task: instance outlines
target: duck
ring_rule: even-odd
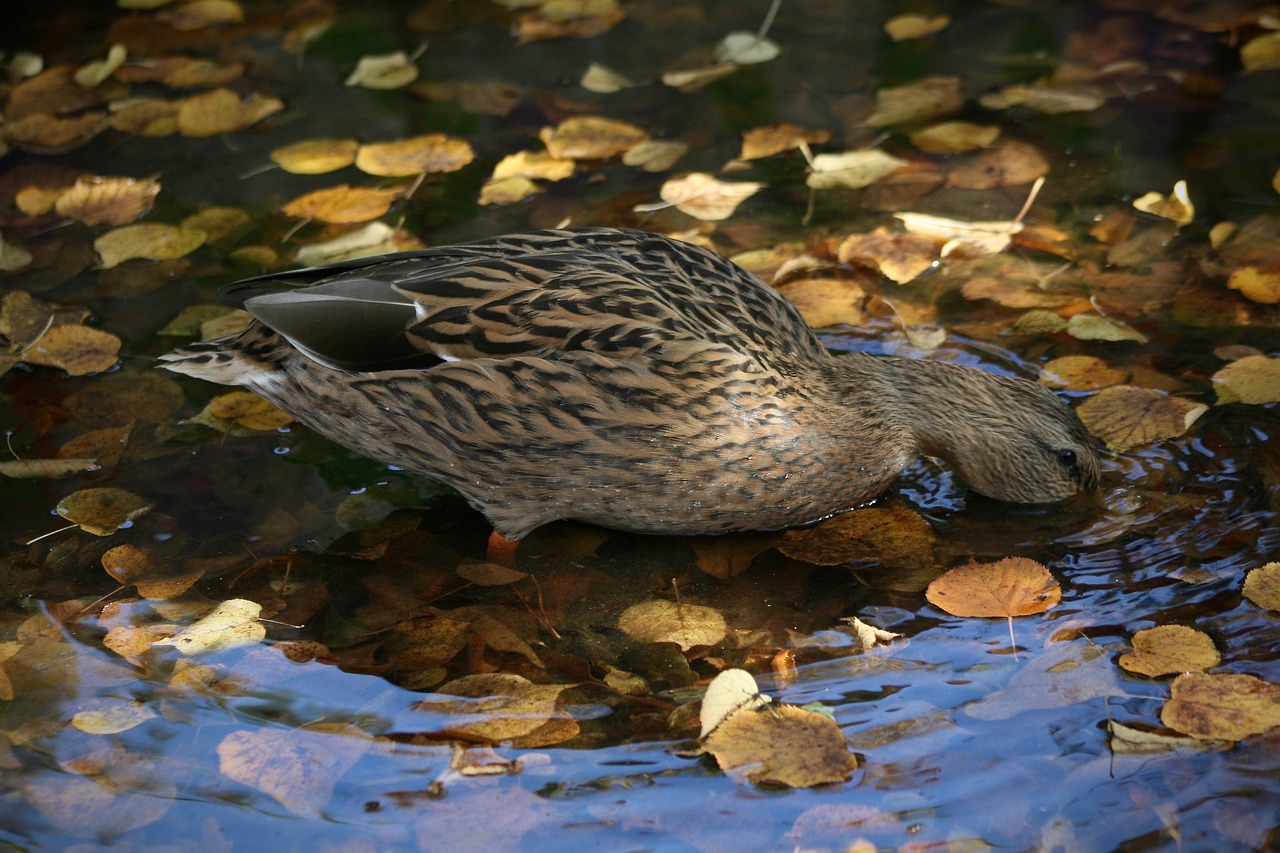
[[[920,455],[941,458],[974,492],[1006,502],[1054,503],[1098,488],[1100,467],[1095,442],[1071,408],[1039,383],[946,362],[827,350],[796,308],[775,289],[714,251],[651,232],[600,227],[540,230],[358,259],[255,277],[222,288],[218,301],[246,310],[254,319],[239,333],[181,347],[160,357],[168,370],[253,391],[317,432],[357,453],[453,487],[492,524],[495,534],[514,543],[549,521],[572,520],[640,534],[705,534],[782,529],[814,522],[872,502]]]

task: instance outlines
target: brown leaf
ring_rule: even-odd
[[[121,346],[121,340],[113,334],[89,327],[78,325],[63,325],[53,327],[22,352],[21,357],[26,363],[64,369],[69,375],[77,376],[106,371],[116,364]]]
[[[786,531],[778,548],[784,555],[815,565],[838,565],[855,561],[903,568],[915,568],[932,564],[935,537],[929,523],[917,512],[895,505],[859,509],[833,517],[814,527]]]
[[[284,170],[293,174],[322,174],[344,168],[355,162],[356,153],[360,146],[357,140],[350,138],[310,139],[274,149],[269,155],[272,160]]]
[[[887,228],[880,227],[870,233],[849,235],[839,246],[838,258],[842,264],[855,261],[868,263],[880,269],[885,276],[896,283],[904,284],[935,267],[938,261],[943,242],[932,237],[918,234],[890,232]]]
[[[1276,611],[1280,611],[1280,562],[1272,562],[1248,571],[1243,586],[1243,594],[1246,598],[1257,606]]]
[[[97,461],[92,458],[59,458],[57,459],[21,459],[0,461],[0,475],[12,478],[54,478],[99,467]]]
[[[244,11],[236,0],[186,0],[181,4],[161,12],[157,15],[157,19],[166,23],[178,32],[188,32],[210,27],[242,22],[244,18]]]
[[[1202,632],[1186,626],[1176,625],[1165,625],[1137,632],[1132,640],[1135,651],[1120,656],[1118,663],[1125,670],[1153,677],[1176,673],[1203,671],[1220,664],[1221,657],[1211,638]]]
[[[348,724],[328,723],[296,729],[266,727],[234,732],[225,736],[217,746],[220,772],[230,779],[271,796],[295,814],[306,817],[320,817],[342,775],[368,751],[374,740],[354,726]]]
[[[62,499],[55,508],[59,515],[76,524],[86,532],[100,536],[109,536],[124,525],[144,515],[152,509],[151,505],[135,494],[116,488],[86,488],[78,491]]]
[[[120,132],[144,137],[155,138],[169,136],[178,133],[178,118],[181,108],[181,102],[154,98],[139,98],[126,103],[114,105],[109,119],[111,127]]]
[[[281,410],[267,401],[250,392],[238,391],[221,395],[211,400],[207,410],[214,417],[251,430],[268,431],[277,430],[294,422],[293,416]]]
[[[877,95],[877,105],[874,113],[866,119],[865,123],[875,127],[882,127],[904,122],[938,117],[957,112],[962,108],[964,101],[961,91],[961,79],[957,76],[931,76],[911,84],[878,90]]]
[[[1252,676],[1241,674],[1188,673],[1178,677],[1171,686],[1171,697],[1161,710],[1161,721],[1170,728],[1191,736],[1235,741],[1264,732],[1280,724],[1280,687]]]
[[[806,322],[814,328],[824,328],[843,324],[855,326],[861,323],[864,315],[863,308],[867,299],[866,291],[854,281],[840,278],[793,279],[779,288],[779,292],[800,310]]]
[[[1121,452],[1142,444],[1183,435],[1199,417],[1208,410],[1207,406],[1171,396],[1162,391],[1125,386],[1116,386],[1105,389],[1079,406],[1076,412],[1091,433],[1104,441],[1111,450]]]
[[[671,642],[677,644],[685,651],[697,646],[713,646],[725,637],[727,628],[724,618],[718,611],[708,607],[673,602],[663,599],[652,600],[628,607],[619,617],[619,627],[632,638],[643,643]]]
[[[1131,378],[1128,372],[1112,367],[1101,359],[1092,356],[1072,355],[1053,359],[1043,365],[1040,372],[1039,381],[1049,387],[1093,391],[1125,383]]]
[[[1033,560],[1015,557],[988,563],[972,562],[949,571],[929,585],[926,595],[928,601],[951,615],[965,617],[1013,617],[1041,613],[1058,604],[1062,598],[1060,586],[1045,566]]]
[[[949,186],[965,189],[981,190],[1026,185],[1048,174],[1050,166],[1042,153],[1032,144],[1018,140],[1006,140],[995,147],[970,156],[948,173],[947,182]]]
[[[757,192],[765,184],[753,182],[723,182],[705,173],[695,172],[665,182],[660,191],[661,198],[682,212],[702,220],[716,221],[728,218],[744,200]]]
[[[1037,281],[1027,276],[1018,276],[980,275],[968,279],[962,287],[962,294],[969,299],[990,299],[1005,307],[1021,309],[1032,308],[1055,308],[1065,306],[1077,301],[1079,297],[1065,293],[1056,293],[1042,289]]]
[[[33,153],[45,155],[61,154],[86,144],[108,127],[107,114],[100,112],[91,112],[72,117],[62,117],[41,113],[10,121],[4,125],[4,139],[22,149]]]
[[[743,138],[740,159],[747,160],[764,158],[808,144],[820,144],[829,141],[832,134],[824,130],[811,130],[789,123],[754,128],[743,133]]]
[[[577,724],[556,702],[560,694],[570,686],[562,684],[535,684],[518,675],[495,673],[486,675],[471,675],[449,682],[433,697],[415,704],[412,709],[448,717],[436,731],[445,736],[493,744],[509,741],[527,747],[553,745],[577,735]]]
[[[613,3],[610,10],[597,15],[563,17],[557,15],[547,16],[540,12],[524,12],[516,15],[512,29],[519,45],[538,40],[565,38],[590,38],[607,31],[622,21],[626,14]],[[581,6],[581,0],[570,0],[559,5],[571,7],[576,3]],[[554,3],[546,3],[542,8],[552,7]]]
[[[951,154],[962,153],[991,146],[999,138],[1001,130],[998,126],[959,121],[948,121],[935,124],[914,133],[910,137],[911,143],[922,152],[937,154]]]
[[[688,143],[674,140],[646,140],[631,147],[622,154],[622,161],[625,165],[638,166],[648,172],[661,172],[672,168],[687,152],[689,148]]]
[[[386,142],[361,145],[356,153],[355,166],[366,174],[388,177],[400,177],[428,173],[443,173],[457,171],[471,162],[475,156],[471,145],[465,140],[449,137],[439,132],[421,136]]]
[[[544,127],[539,135],[551,156],[560,159],[586,160],[605,159],[620,153],[648,139],[648,134],[637,126],[621,121],[594,116],[580,116],[567,119],[554,128]]]
[[[110,549],[101,557],[104,570],[122,585],[135,587],[144,599],[163,600],[178,596],[195,584],[204,574],[203,570],[189,568],[169,561],[160,560],[148,550],[137,546],[126,544]]]
[[[918,14],[900,14],[884,22],[883,29],[894,42],[923,38],[940,32],[950,26],[951,18],[947,15],[937,15],[929,16]]]
[[[732,775],[737,770],[751,782],[780,784],[792,787],[807,787],[845,781],[857,767],[857,763],[839,726],[827,715],[788,705],[758,711],[743,709],[732,714],[711,732],[705,740],[705,750],[713,755],[721,768]]]
[[[125,177],[89,177],[79,179],[73,187],[60,195],[55,206],[56,212],[61,216],[76,220],[87,225],[121,225],[133,222],[149,211],[160,191],[160,184],[157,178],[137,179]]]
[[[178,114],[178,127],[182,135],[190,137],[206,137],[245,129],[284,109],[284,103],[278,99],[254,93],[244,99],[232,90],[224,87],[192,96],[183,101]]]
[[[393,202],[401,196],[401,191],[396,189],[381,189],[352,187],[345,184],[308,193],[289,202],[281,210],[287,215],[304,219],[312,219],[336,224],[365,222],[378,218],[387,212]]]
[[[1169,220],[1180,226],[1189,224],[1194,220],[1195,210],[1188,194],[1187,183],[1181,179],[1175,185],[1171,194],[1167,197],[1157,192],[1149,192],[1131,202],[1134,208],[1140,211]]]

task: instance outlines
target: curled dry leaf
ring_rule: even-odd
[[[133,493],[118,488],[90,488],[80,490],[62,499],[55,508],[57,514],[76,524],[84,531],[99,536],[110,536],[123,526],[144,515],[152,509],[152,505]]]
[[[178,127],[181,134],[190,137],[205,137],[245,129],[282,110],[285,104],[278,99],[254,93],[244,98],[231,89],[225,87],[191,96],[182,102],[178,116]]]
[[[388,54],[364,56],[360,58],[355,68],[343,83],[349,87],[360,87],[378,90],[389,90],[402,88],[414,82],[419,77],[419,71],[413,60],[403,51],[396,51]]]
[[[1256,605],[1270,610],[1280,611],[1280,562],[1273,562],[1252,570],[1247,574],[1243,587],[1243,595],[1250,601]]]
[[[725,637],[727,628],[724,618],[718,611],[708,607],[673,602],[663,599],[655,599],[628,607],[619,617],[619,627],[632,638],[640,642],[649,643],[669,642],[678,644],[683,651],[699,646],[713,646]]]
[[[222,739],[217,748],[220,772],[226,777],[270,796],[294,813],[305,817],[319,817],[331,798],[340,777],[364,755],[374,740],[351,724],[327,723],[296,729],[266,727],[233,732]]]
[[[100,269],[111,269],[130,259],[169,260],[183,257],[202,245],[206,239],[205,232],[195,229],[189,229],[161,223],[142,223],[120,227],[99,236],[94,240],[94,248],[101,260]]]
[[[269,155],[272,161],[288,172],[295,174],[322,174],[344,168],[354,163],[359,142],[351,138],[332,138],[328,139],[309,139],[274,149]]]
[[[1171,396],[1162,391],[1125,386],[1117,386],[1105,389],[1079,406],[1076,412],[1092,434],[1102,439],[1111,450],[1121,452],[1142,444],[1183,435],[1199,417],[1208,410],[1208,406]]]
[[[1238,403],[1257,405],[1280,402],[1280,358],[1263,356],[1248,356],[1232,362],[1213,374],[1212,380],[1217,396],[1217,404]]]
[[[337,224],[346,224],[367,222],[383,215],[389,210],[392,203],[400,197],[402,191],[395,189],[381,189],[353,187],[346,184],[311,192],[290,201],[282,208],[282,212],[293,217]]]
[[[87,225],[123,225],[135,221],[150,210],[161,188],[157,178],[137,179],[125,177],[85,177],[78,179],[73,187],[59,195],[55,204],[55,210],[61,216],[75,220]]]
[[[961,89],[961,79],[957,76],[932,76],[907,85],[879,90],[877,94],[877,105],[873,114],[866,119],[865,124],[876,127],[882,127],[905,122],[939,117],[957,112],[962,108],[964,101]]]
[[[1280,687],[1250,675],[1228,674],[1189,673],[1178,677],[1171,686],[1171,698],[1161,709],[1161,722],[1170,728],[1194,737],[1234,741],[1265,732],[1280,724]]]
[[[82,325],[59,325],[50,329],[21,353],[22,360],[29,364],[60,368],[74,376],[103,372],[114,366],[118,359],[121,342],[118,337],[110,333]]]
[[[1189,197],[1186,181],[1181,179],[1175,185],[1171,194],[1167,197],[1157,192],[1149,192],[1131,202],[1134,208],[1140,211],[1169,220],[1180,226],[1187,225],[1193,221],[1195,213],[1193,204]]]
[[[857,768],[856,758],[850,753],[847,741],[839,726],[828,715],[788,705],[762,711],[740,710],[727,718],[706,737],[703,749],[715,757],[718,764],[726,773],[739,774],[751,782],[779,784],[794,787],[808,787],[845,781]]]
[[[926,595],[928,601],[951,615],[965,617],[1012,617],[1043,613],[1061,601],[1061,588],[1045,566],[1033,560],[1013,557],[990,563],[971,562],[947,572],[929,585]]]
[[[385,142],[361,145],[356,153],[355,166],[367,174],[384,177],[402,177],[426,173],[445,173],[460,170],[474,159],[474,152],[469,142],[439,133],[432,133],[421,136]]]
[[[1221,657],[1212,639],[1206,634],[1190,627],[1178,625],[1166,625],[1140,631],[1133,636],[1134,651],[1120,656],[1118,663],[1125,670],[1153,677],[1170,674],[1188,672],[1199,672],[1218,665],[1221,661]]]
[[[626,122],[593,116],[570,117],[554,128],[543,128],[539,135],[551,156],[560,159],[586,160],[605,159],[620,153],[648,139],[648,134],[640,128]]]
[[[907,161],[892,156],[878,149],[867,149],[836,154],[820,154],[813,157],[811,171],[806,180],[806,184],[813,189],[845,188],[856,189],[868,186],[907,165]]]
[[[896,504],[855,510],[829,519],[814,527],[790,530],[784,534],[778,549],[786,556],[816,565],[837,565],[853,562],[867,563],[904,568],[916,568],[933,564],[935,537],[929,523],[919,514]]]
[[[837,256],[841,263],[860,262],[879,268],[885,277],[898,284],[903,284],[936,267],[944,241],[928,235],[890,232],[887,228],[879,227],[870,233],[849,235],[840,245]]]
[[[723,182],[705,173],[695,172],[682,177],[666,181],[660,191],[661,198],[682,212],[701,220],[716,221],[728,218],[744,200],[757,192],[765,184],[753,182]]]
[[[193,655],[258,643],[266,636],[266,629],[259,620],[261,605],[246,599],[232,599],[221,602],[212,612],[170,638],[154,641],[153,646],[173,646],[185,655]]]
[[[772,698],[761,693],[753,676],[747,671],[735,668],[722,671],[709,684],[702,700],[699,715],[701,726],[700,738],[705,738],[726,719],[741,710],[750,711],[771,703]]]

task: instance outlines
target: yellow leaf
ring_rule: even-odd
[[[991,146],[1000,136],[1001,130],[998,126],[959,121],[949,121],[932,125],[910,135],[911,143],[922,152],[938,154],[949,154],[960,153]]]
[[[1116,386],[1105,389],[1079,406],[1076,412],[1092,434],[1102,439],[1111,450],[1121,452],[1142,444],[1183,435],[1202,414],[1209,410],[1207,406],[1171,396],[1163,391],[1125,386]]]
[[[724,638],[727,628],[723,615],[711,608],[697,605],[679,604],[663,599],[655,599],[628,607],[619,617],[619,626],[624,632],[637,641],[647,643],[668,642],[677,643],[684,652],[696,646],[712,646]]]
[[[638,166],[648,172],[657,172],[669,170],[687,152],[689,147],[687,143],[671,140],[648,140],[639,143],[625,151],[622,156],[622,162],[627,165]]]
[[[822,130],[812,131],[790,123],[783,123],[776,125],[754,128],[743,133],[742,149],[739,158],[743,160],[766,158],[782,152],[796,149],[804,145],[826,143],[831,137],[831,132]]]
[[[1040,382],[1051,387],[1075,390],[1096,390],[1125,383],[1129,380],[1129,372],[1110,367],[1104,360],[1091,356],[1076,355],[1057,358],[1042,365],[1039,378]]]
[[[121,346],[121,340],[113,334],[82,325],[63,325],[53,327],[22,352],[21,357],[26,363],[59,368],[74,376],[104,372],[116,364]]]
[[[1176,625],[1165,625],[1137,632],[1132,639],[1134,651],[1120,656],[1118,663],[1125,670],[1153,677],[1170,674],[1205,670],[1218,665],[1221,661],[1221,657],[1211,638],[1202,632],[1186,626]]]
[[[238,391],[220,395],[209,402],[209,412],[214,416],[252,430],[267,431],[277,430],[293,422],[293,416],[281,410],[267,401],[250,392]]]
[[[102,707],[77,713],[71,719],[72,727],[90,734],[115,734],[126,731],[157,717],[156,712],[140,702],[132,701],[109,701]]]
[[[440,133],[434,133],[421,136],[360,146],[356,154],[355,166],[367,174],[385,177],[401,177],[426,173],[443,173],[457,171],[471,162],[474,157],[473,149],[467,141],[450,137]]]
[[[388,90],[401,88],[415,81],[419,75],[419,71],[413,60],[403,51],[397,51],[387,54],[360,57],[356,67],[344,82],[346,86],[353,87],[357,86],[377,90]]]
[[[99,236],[94,242],[94,248],[101,259],[100,269],[109,269],[131,259],[169,260],[183,257],[202,245],[206,238],[205,232],[195,229],[186,229],[162,223],[143,223],[120,227]]]
[[[55,203],[55,209],[59,215],[90,225],[123,225],[135,221],[151,209],[155,198],[161,190],[157,178],[137,179],[125,177],[88,177],[78,179],[74,186],[60,195]]]
[[[156,17],[179,32],[189,32],[209,27],[242,22],[244,18],[243,8],[234,0],[187,0],[171,10],[161,13]]]
[[[1161,710],[1161,721],[1170,728],[1191,736],[1235,741],[1267,731],[1280,724],[1280,687],[1252,676],[1241,674],[1188,673],[1178,677],[1171,686],[1171,697]]]
[[[169,638],[155,641],[153,646],[175,646],[183,655],[193,655],[258,643],[265,637],[266,631],[259,619],[261,605],[245,599],[231,599],[220,603],[206,616]]]
[[[762,711],[739,710],[719,725],[705,740],[705,750],[713,755],[722,769],[731,774],[738,772],[749,781],[803,787],[842,782],[857,768],[856,758],[849,752],[848,743],[839,726],[827,715],[788,705]]]
[[[294,217],[338,224],[361,223],[375,219],[386,213],[394,201],[400,197],[402,191],[394,189],[358,188],[345,184],[325,189],[317,190],[294,199],[281,208],[285,214]]]
[[[806,184],[813,189],[845,188],[856,189],[868,186],[909,164],[878,149],[867,149],[836,154],[820,154],[813,157],[812,170],[806,179]]]
[[[866,124],[876,127],[881,127],[911,121],[933,118],[957,112],[962,108],[964,101],[961,91],[961,79],[957,76],[932,76],[911,84],[879,90],[877,94],[877,104],[875,112],[866,119]]]
[[[344,168],[354,163],[359,144],[357,140],[349,138],[335,138],[333,139],[311,139],[274,149],[269,155],[272,161],[288,172],[295,174],[322,174]]]
[[[580,79],[579,85],[588,90],[600,94],[611,94],[636,85],[633,81],[620,73],[593,61]]]
[[[1258,36],[1241,46],[1240,55],[1245,72],[1252,72],[1276,68],[1280,68],[1280,32],[1270,32]]]
[[[839,325],[857,326],[863,320],[863,307],[867,298],[865,291],[855,282],[845,279],[833,278],[792,279],[778,289],[782,295],[798,308],[808,324],[815,328],[824,328]]]
[[[563,180],[573,175],[575,168],[574,160],[555,158],[545,152],[533,151],[521,151],[504,157],[495,167],[491,179],[495,181],[515,177],[553,181]]]
[[[84,531],[99,536],[108,536],[151,510],[152,506],[137,495],[118,488],[86,488],[78,491],[62,499],[54,509],[59,515],[76,524]]]
[[[838,258],[842,264],[856,261],[874,265],[889,279],[899,284],[910,282],[920,275],[937,267],[943,242],[929,235],[894,233],[881,227],[870,233],[849,235],[839,246]]]
[[[580,116],[570,118],[553,128],[543,128],[539,134],[550,155],[555,158],[580,160],[605,159],[620,153],[646,140],[649,135],[637,126],[625,122],[593,116]]]
[[[1046,567],[1033,560],[1022,558],[1007,558],[991,563],[972,562],[949,571],[929,584],[926,596],[928,601],[951,615],[966,617],[1012,617],[1042,613],[1061,602],[1061,588]]]
[[[739,204],[762,188],[765,184],[752,182],[723,182],[705,173],[695,172],[676,179],[666,180],[660,191],[661,198],[682,212],[702,220],[722,220],[728,218],[736,209]]]
[[[1133,207],[1137,210],[1175,222],[1179,226],[1190,224],[1194,218],[1194,206],[1189,197],[1186,181],[1181,179],[1175,185],[1171,194],[1167,197],[1157,192],[1149,192],[1133,201]]]
[[[1237,402],[1256,405],[1280,402],[1280,358],[1261,356],[1249,356],[1232,362],[1213,374],[1212,380],[1217,396],[1217,404]]]
[[[893,41],[898,42],[926,37],[937,33],[947,28],[951,22],[950,16],[944,15],[927,16],[918,14],[902,14],[889,19],[883,26],[885,31]]]
[[[1243,586],[1243,595],[1250,601],[1260,607],[1271,610],[1280,611],[1280,562],[1273,562],[1251,570],[1246,576]]]
[[[915,568],[933,564],[935,537],[931,527],[921,514],[897,505],[859,509],[833,517],[813,527],[788,530],[778,548],[786,556],[816,565],[838,565],[853,562],[864,562],[901,568]]]
[[[1130,341],[1145,343],[1149,340],[1144,334],[1126,325],[1107,317],[1094,314],[1075,314],[1068,320],[1066,330],[1072,336],[1081,340]]]
[[[1255,266],[1245,266],[1233,270],[1228,279],[1228,287],[1238,291],[1252,301],[1264,304],[1280,304],[1280,266],[1259,267]]]
[[[190,137],[205,137],[241,130],[251,126],[283,109],[285,104],[278,99],[254,93],[243,98],[233,90],[224,87],[192,96],[182,102],[178,116],[178,128],[182,135]]]
[[[115,72],[124,62],[127,57],[127,50],[123,44],[114,44],[109,48],[107,57],[102,60],[96,60],[81,67],[74,74],[75,81],[84,88],[91,89],[97,87]]]

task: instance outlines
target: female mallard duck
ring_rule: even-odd
[[[717,254],[651,233],[599,228],[515,234],[468,244],[397,253],[255,278],[226,288],[220,300],[242,306],[257,318],[242,333],[182,348],[162,357],[170,370],[255,391],[328,438],[374,458],[457,488],[509,540],[556,519],[572,519],[630,531],[685,534],[783,528],[848,510],[874,497],[921,453],[942,457],[979,493],[1007,501],[1050,502],[1096,487],[1100,469],[1092,440],[1075,414],[1049,391],[1031,382],[955,365],[894,357],[828,353],[794,307],[773,289]]]

